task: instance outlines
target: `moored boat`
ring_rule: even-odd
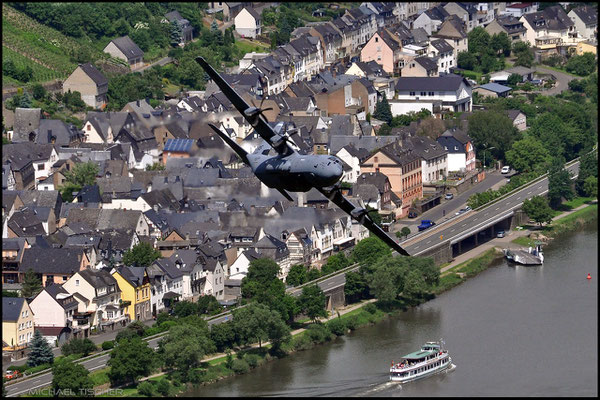
[[[408,382],[435,374],[446,369],[452,365],[452,361],[447,351],[443,347],[443,340],[438,342],[428,342],[423,345],[420,350],[403,356],[401,362],[397,363],[392,362],[390,370],[390,380],[403,383]]]
[[[535,247],[530,247],[527,249],[521,250],[507,249],[503,249],[503,252],[507,260],[524,265],[539,265],[543,264],[544,257],[542,249],[541,244],[537,243]]]

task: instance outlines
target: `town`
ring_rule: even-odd
[[[77,15],[107,9],[85,28],[57,22],[53,3],[3,3],[2,283],[3,295],[3,375],[10,380],[51,368],[68,368],[61,359],[115,349],[108,363],[111,387],[132,383],[159,370],[175,371],[179,383],[203,381],[197,375],[203,356],[258,342],[282,352],[302,318],[316,326],[340,305],[316,284],[317,279],[345,272],[344,305],[375,297],[380,301],[423,302],[439,282],[439,259],[412,257],[396,262],[405,275],[386,279],[392,273],[375,263],[375,254],[392,254],[387,246],[316,190],[294,193],[294,202],[264,185],[207,124],[214,124],[249,153],[264,142],[193,58],[202,55],[248,103],[258,108],[273,127],[279,122],[291,146],[301,154],[333,154],[343,161],[342,191],[353,203],[367,209],[377,224],[399,241],[412,244],[435,225],[464,214],[543,175],[556,176],[546,197],[534,196],[522,206],[529,218],[542,225],[566,197],[597,197],[597,67],[597,5],[593,3],[418,2],[410,3],[148,3],[132,3],[132,10],[114,4],[55,3]],[[136,373],[118,371],[118,340],[129,340],[131,354],[145,367]],[[39,51],[19,37],[28,28],[48,38]],[[171,389],[144,382],[136,385],[139,394],[174,394]],[[156,348],[163,364],[158,368],[153,349],[139,338],[166,335]],[[564,163],[581,158],[574,191]],[[190,338],[206,338],[201,347],[185,356]],[[61,67],[52,64],[67,47],[70,51]],[[238,360],[228,360],[230,370],[244,371]],[[47,386],[60,391],[66,389],[50,377]],[[230,313],[212,325],[210,317]],[[252,328],[241,326],[242,318],[252,322]],[[92,44],[82,46],[84,35]],[[360,271],[345,271],[361,264]]]

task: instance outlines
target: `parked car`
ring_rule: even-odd
[[[445,198],[447,200],[453,199],[453,194],[451,193],[446,193]]]
[[[6,371],[5,378],[8,380],[15,379],[19,377],[19,371],[15,371],[10,370]]]
[[[408,218],[415,218],[419,215],[414,211],[409,211],[408,216]]]
[[[436,223],[430,220],[421,220],[421,224],[417,226],[419,231],[423,231],[423,230],[427,229],[432,226]]]
[[[510,166],[503,166],[501,170],[501,174],[506,174],[510,172]]]
[[[465,206],[467,207],[460,209],[457,213],[456,211],[455,215],[459,215],[471,210],[472,209],[468,206]]]
[[[502,238],[505,237],[505,231],[503,230],[499,230],[497,233],[496,237],[498,238]]]

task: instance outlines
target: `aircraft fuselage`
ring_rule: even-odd
[[[295,153],[287,156],[270,156],[259,154],[248,154],[248,159],[251,167],[256,176],[268,187],[282,189],[293,192],[305,192],[309,190],[313,187],[326,187],[331,186],[338,182],[343,173],[341,161],[337,157],[325,155],[303,155]]]

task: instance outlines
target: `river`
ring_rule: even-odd
[[[373,326],[363,328],[307,351],[295,353],[281,360],[276,360],[245,374],[192,390],[187,396],[489,396],[598,396],[598,266],[597,227],[593,226],[559,238],[545,248],[545,265],[532,267],[510,266],[503,260],[482,273],[421,306],[399,314]],[[453,371],[402,385],[388,381],[389,364],[403,355],[417,350],[425,341],[443,338],[456,367]],[[591,280],[586,279],[588,272],[593,276]]]

